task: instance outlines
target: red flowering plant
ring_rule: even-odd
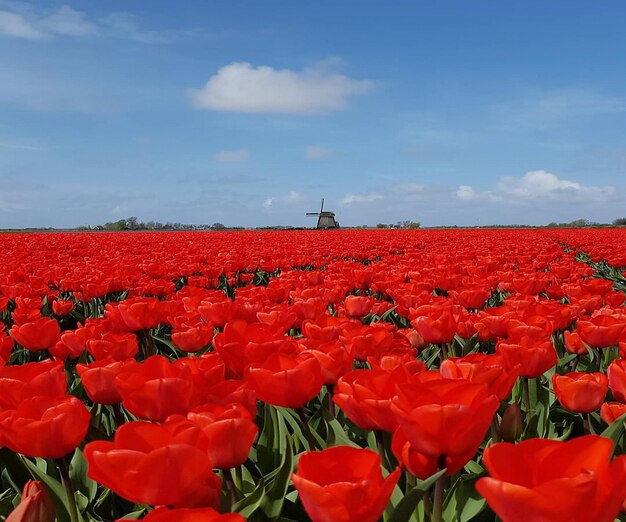
[[[136,518],[158,521],[241,520],[386,521],[451,520],[613,520],[626,500],[624,469],[626,402],[626,234],[622,229],[562,230],[271,231],[89,234],[0,235],[0,517],[15,520],[103,521]]]

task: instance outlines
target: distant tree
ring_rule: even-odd
[[[138,222],[138,218],[134,216],[133,216],[126,219],[126,225],[128,229],[133,230],[140,228]]]
[[[210,226],[211,231],[212,230],[223,230],[226,228],[225,225],[219,222],[217,222]]]
[[[383,223],[378,223],[376,226],[377,229],[384,229],[388,228],[388,225]]]
[[[567,225],[569,226],[578,228],[582,227],[586,227],[590,225],[591,225],[590,221],[581,218],[581,219],[574,220]]]
[[[418,222],[414,222],[410,220],[404,220],[402,221],[398,221],[395,226],[396,228],[409,229],[416,229],[420,227],[420,223]]]
[[[626,226],[626,218],[617,218],[611,223],[615,226]]]

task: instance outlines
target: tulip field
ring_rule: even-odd
[[[613,522],[626,508],[626,229],[380,230],[0,234],[0,521],[76,522],[142,519],[151,522],[269,521],[358,522],[482,521],[525,522]]]

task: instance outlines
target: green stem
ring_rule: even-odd
[[[500,423],[498,419],[497,413],[494,413],[494,415],[492,419],[490,427],[491,435],[493,443],[496,443],[501,441],[500,432]]]
[[[441,360],[442,362],[448,358],[448,343],[442,343],[440,346],[441,351],[440,356],[441,354]]]
[[[530,423],[531,415],[530,397],[529,388],[529,378],[523,378],[523,400],[526,412],[526,421],[527,425]]]
[[[63,458],[57,458],[55,461],[59,470],[68,501],[68,509],[71,522],[79,522],[79,518],[74,492],[71,481],[67,464]]]
[[[387,467],[387,461],[385,449],[384,438],[384,432],[380,430],[374,430],[377,448],[379,454],[381,458],[381,462],[383,466]]]
[[[306,437],[309,446],[309,450],[313,451],[316,447],[315,442],[313,437],[305,414],[302,408],[296,408],[302,429]]]
[[[443,514],[444,491],[445,483],[445,476],[441,476],[437,481],[435,485],[433,509],[432,514],[432,522],[443,522],[442,514]],[[445,455],[439,456],[439,470],[445,469]]]
[[[121,425],[125,423],[125,421],[124,416],[122,411],[122,407],[120,403],[112,405],[112,409],[113,409],[116,428],[119,428]]]
[[[333,400],[334,386],[330,384],[328,386],[327,384],[328,400],[328,411],[332,418],[334,418],[336,414],[335,410],[335,406]]]
[[[223,472],[224,478],[227,486],[230,504],[231,509],[234,504],[238,501],[238,491],[234,481],[231,469],[224,469]]]

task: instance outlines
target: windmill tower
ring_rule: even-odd
[[[318,219],[316,229],[334,229],[339,228],[339,224],[335,218],[335,213],[331,211],[323,211],[324,200],[322,197],[321,208],[319,212],[307,212],[306,215],[309,216],[318,216]]]

